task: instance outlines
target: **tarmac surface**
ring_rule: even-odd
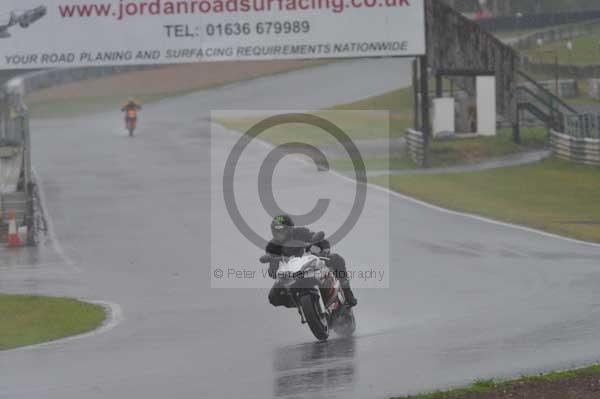
[[[0,399],[155,398],[379,398],[465,383],[477,378],[505,376],[584,364],[599,360],[600,337],[600,248],[437,209],[369,185],[364,212],[354,229],[335,248],[352,264],[386,266],[386,288],[358,289],[357,332],[355,339],[317,343],[293,310],[275,309],[266,302],[267,289],[211,288],[215,266],[255,264],[261,251],[239,234],[223,206],[222,178],[226,159],[239,135],[209,124],[210,109],[310,109],[356,100],[409,84],[410,64],[400,58],[344,62],[236,84],[146,106],[136,138],[127,138],[119,112],[66,120],[39,120],[32,123],[35,168],[41,184],[51,235],[37,248],[0,251],[0,291],[73,296],[119,304],[124,316],[98,335],[43,346],[0,353]],[[353,181],[286,158],[277,167],[273,185],[281,207],[300,214],[311,209],[317,196],[332,198],[327,214],[314,228],[334,231],[348,214],[356,188]],[[267,235],[269,218],[257,200],[256,172],[270,149],[256,140],[248,146],[238,167],[235,190],[243,217],[262,234]]]

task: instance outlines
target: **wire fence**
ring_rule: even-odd
[[[583,113],[585,114],[569,115],[564,115],[564,133],[575,138],[583,138],[596,139],[600,140],[600,113]]]

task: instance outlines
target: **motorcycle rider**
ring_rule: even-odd
[[[265,250],[267,254],[278,256],[286,255],[286,243],[290,243],[293,240],[308,242],[312,242],[312,238],[315,234],[306,227],[295,227],[294,223],[289,215],[281,215],[274,217],[271,223],[271,230],[273,238],[267,245]],[[350,283],[347,277],[345,261],[339,254],[330,254],[330,243],[325,239],[313,245],[319,248],[321,252],[317,255],[328,258],[325,262],[327,267],[331,269],[339,280],[342,286],[343,292],[349,306],[353,307],[357,305],[357,301],[350,287]],[[269,302],[275,306],[281,305],[281,301],[278,300],[278,290],[272,288],[269,294]],[[275,280],[280,261],[271,261],[269,268],[269,276]]]
[[[137,120],[137,114],[142,108],[140,104],[136,102],[133,98],[129,98],[128,101],[121,109],[122,112],[125,112],[125,116],[126,120]]]

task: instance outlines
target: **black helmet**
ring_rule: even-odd
[[[271,230],[274,240],[282,243],[292,239],[292,234],[294,226],[294,222],[289,215],[279,215],[274,217],[271,223]]]

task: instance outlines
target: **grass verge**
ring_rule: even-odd
[[[598,64],[600,61],[600,32],[579,36],[572,39],[567,39],[545,44],[529,50],[525,50],[525,53],[535,59],[549,63],[555,63],[555,56],[558,56],[558,62],[562,64],[589,65]],[[573,48],[571,51],[567,49],[567,41],[571,41]]]
[[[500,130],[496,136],[486,137],[482,136],[444,141],[432,141],[431,146],[431,167],[444,167],[478,163],[488,159],[497,158],[529,151],[540,150],[547,146],[547,131],[543,128],[527,128],[521,130],[521,144],[516,144],[511,140],[512,131],[508,129]],[[388,157],[376,157],[364,159],[367,170],[384,170],[388,169],[395,170],[414,169],[418,168],[406,150]],[[331,166],[336,169],[344,171],[353,169],[352,161],[343,158],[330,161]]]
[[[355,102],[340,105],[323,110],[320,114],[340,126],[353,140],[398,138],[404,136],[406,130],[413,125],[413,88],[405,88]],[[306,144],[315,145],[332,144],[336,141],[329,133],[304,125],[295,125],[291,124],[270,129],[261,134],[260,138],[277,145],[292,141],[298,141]],[[246,117],[225,116],[216,118],[218,123],[230,129],[242,132],[246,131],[255,124],[264,119],[265,115]],[[378,113],[372,113],[363,111],[390,111],[390,120]],[[356,111],[351,113],[339,112],[335,111]]]
[[[104,310],[99,306],[78,301],[73,299],[48,297],[8,295],[0,295],[0,350],[5,350],[50,341],[91,331],[96,328],[104,321],[106,316]]]
[[[600,365],[578,369],[551,373],[534,376],[527,376],[514,380],[497,382],[493,380],[478,380],[468,387],[442,392],[437,392],[399,398],[395,399],[502,399],[532,398],[557,399],[567,398],[588,399],[597,398],[599,394],[598,382],[600,378]]]
[[[371,179],[375,183],[380,184],[407,195],[450,209],[477,214],[499,220],[528,226],[556,234],[594,242],[600,242],[600,186],[598,182],[600,175],[600,169],[594,167],[579,165],[556,159],[550,159],[535,164],[476,172],[444,174],[387,176]]]
[[[70,118],[102,112],[120,110],[127,98],[122,95],[110,95],[112,96],[88,97],[73,99],[62,99],[32,102],[29,106],[30,116],[35,119],[50,118]],[[182,91],[170,92],[132,96],[143,103],[149,103],[172,97],[180,96],[191,93],[191,89]]]
[[[544,128],[524,128],[521,132],[521,144],[516,144],[512,139],[512,129],[500,129],[495,136],[481,136],[463,139],[446,141],[433,141],[431,145],[431,166],[438,167],[477,163],[487,159],[506,156],[522,152],[543,149],[547,144],[547,130]]]
[[[337,124],[354,140],[383,139],[396,139],[404,136],[407,129],[413,125],[413,88],[409,87],[350,103],[336,106],[323,110],[323,116]],[[508,129],[500,130],[495,137],[477,137],[446,141],[433,141],[431,149],[432,167],[442,167],[481,162],[486,159],[505,156],[521,152],[542,149],[547,143],[547,131],[543,128],[522,129],[522,143],[518,145],[511,140],[512,131]],[[286,125],[270,129],[261,134],[260,138],[277,145],[292,141],[297,141],[312,145],[323,145],[332,144],[336,141],[331,135],[318,129],[303,125]],[[407,153],[401,152],[390,157],[380,156],[364,159],[368,170],[403,169],[412,169],[417,167]],[[215,119],[218,123],[230,129],[244,132],[267,116],[260,115],[249,117],[222,116]],[[332,166],[340,171],[352,169],[351,159],[341,158],[330,161]],[[390,115],[389,123],[380,115],[364,111],[388,111]],[[353,113],[338,113],[334,111],[356,111]]]
[[[56,87],[42,90],[33,94],[27,101],[32,117],[37,118],[68,118],[102,112],[118,110],[128,97],[134,97],[146,104],[164,99],[181,96],[202,90],[217,88],[235,82],[251,80],[265,76],[271,76],[332,63],[332,60],[317,60],[303,63],[291,63],[284,65],[272,65],[268,62],[249,63],[241,63],[246,66],[231,71],[231,65],[227,63],[215,63],[212,68],[200,69],[191,76],[189,70],[182,70],[180,66],[167,67],[150,70],[118,74],[110,76],[70,83],[63,86],[69,94],[60,93],[58,98],[51,96],[61,87]],[[98,91],[105,94],[101,95],[88,95]],[[39,99],[40,92],[46,92]],[[217,70],[220,66],[222,71]]]
[[[390,124],[386,116],[379,114],[371,114],[367,112],[353,112],[319,111],[312,113],[333,123],[341,129],[353,140],[380,139],[387,139],[390,135]],[[311,145],[322,145],[333,144],[337,142],[335,137],[318,127],[302,124],[291,123],[273,127],[262,132],[259,137],[276,145],[292,142],[298,142]],[[242,132],[246,132],[257,123],[272,115],[262,115],[249,117],[235,117],[219,116],[215,118],[218,123],[230,129]],[[396,131],[396,136],[401,135],[401,131]]]

